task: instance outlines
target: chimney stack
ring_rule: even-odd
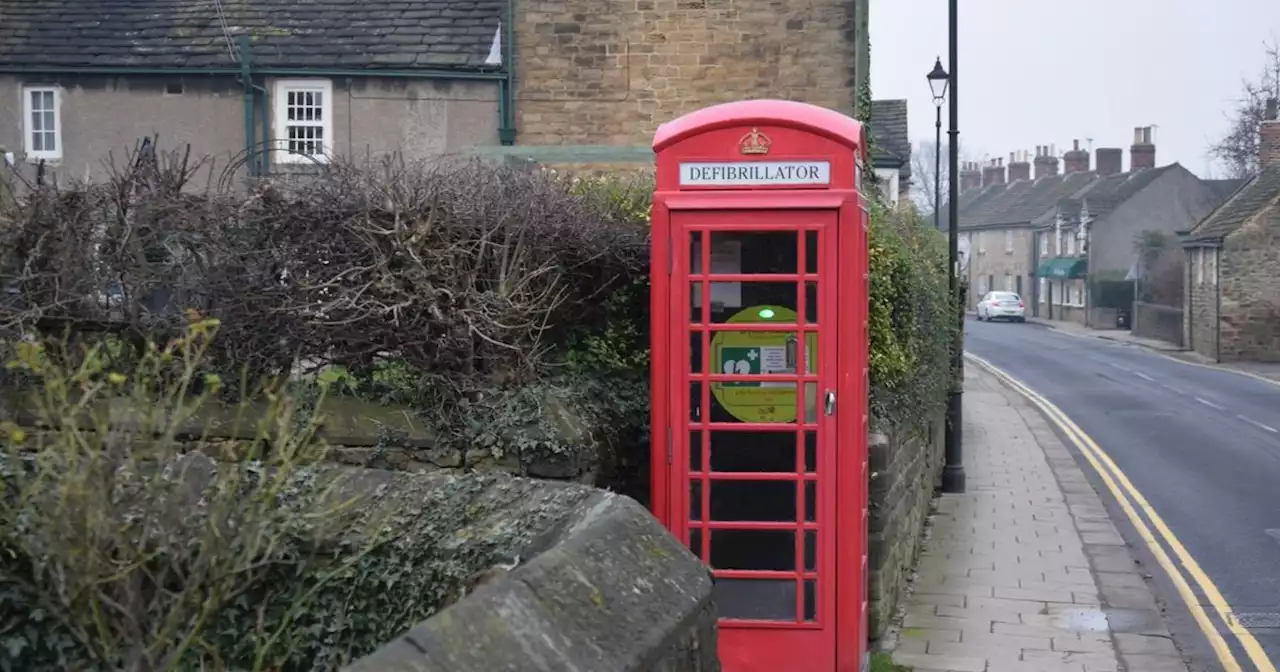
[[[1260,151],[1259,158],[1260,168],[1264,169],[1280,165],[1280,108],[1277,99],[1273,98],[1266,101],[1264,119],[1260,127]]]
[[[1034,160],[1035,172],[1035,178],[1038,180],[1045,177],[1049,177],[1058,175],[1059,169],[1058,159],[1056,155],[1056,147],[1049,145],[1037,146],[1036,151],[1036,156]]]
[[[1016,151],[1011,153],[1008,168],[1008,182],[1014,182],[1020,180],[1031,180],[1031,171],[1030,154],[1024,150]]]
[[[1080,149],[1080,144],[1078,139],[1073,141],[1073,149],[1065,153],[1063,158],[1064,164],[1064,172],[1068,174],[1080,172],[1088,172],[1090,168],[1090,157],[1088,151]]]
[[[997,158],[992,160],[982,171],[982,183],[983,187],[989,186],[995,184],[1003,184],[1006,182],[1005,175],[1005,167],[1003,162],[1003,158]]]
[[[1119,148],[1098,148],[1096,151],[1096,170],[1098,174],[1104,176],[1118,174],[1123,172],[1123,150]]]
[[[1156,148],[1152,141],[1152,126],[1136,127],[1134,131],[1134,142],[1130,149],[1130,171],[1136,171],[1142,169],[1150,169],[1155,167],[1155,156]]]
[[[974,162],[963,162],[961,166],[960,179],[960,189],[961,193],[982,187],[982,172],[978,163]]]

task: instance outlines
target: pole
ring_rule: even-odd
[[[940,179],[941,151],[941,130],[942,126],[941,107],[941,100],[935,104],[936,112],[935,135],[935,190],[934,211],[935,229],[940,231],[941,188]]]
[[[962,404],[964,361],[963,357],[964,309],[961,284],[959,280],[958,245],[959,239],[958,92],[958,0],[948,0],[949,14],[948,26],[950,79],[949,86],[949,229],[948,233],[950,282],[949,288],[954,299],[955,317],[958,321],[952,353],[953,382],[948,401],[945,446],[945,463],[942,480],[942,492],[947,493],[964,493],[966,489],[963,461],[962,426]]]

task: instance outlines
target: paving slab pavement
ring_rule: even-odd
[[[967,493],[941,495],[921,559],[892,652],[895,662],[921,672],[1187,672],[1188,668],[1168,631],[1151,590],[1100,499],[1066,447],[1035,408],[989,374],[967,366],[965,378],[964,438]]]

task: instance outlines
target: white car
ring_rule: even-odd
[[[1019,295],[1012,292],[994,291],[987,293],[979,303],[977,309],[977,319],[991,321],[999,319],[1025,323],[1025,303]]]

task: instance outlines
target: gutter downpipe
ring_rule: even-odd
[[[243,87],[245,150],[247,171],[250,178],[259,175],[257,159],[253,154],[255,143],[255,93],[252,78],[252,55],[249,35],[241,34],[238,39],[238,48],[240,59],[240,80]]]
[[[514,103],[516,82],[515,77],[515,61],[514,0],[506,0],[505,43],[503,58],[503,77],[499,85],[499,115],[500,119],[498,133],[500,144],[504,146],[514,146],[517,132],[514,111]]]

